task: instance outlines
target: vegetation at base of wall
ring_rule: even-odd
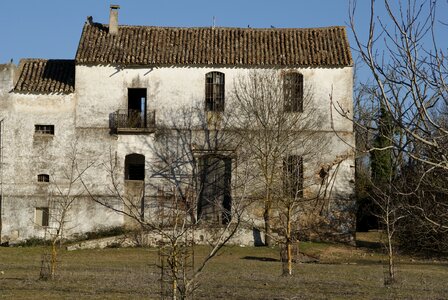
[[[119,226],[115,226],[117,227],[113,227],[101,228],[95,231],[85,233],[82,237],[83,240],[90,240],[109,237],[122,235],[125,234],[132,232],[132,230],[124,228],[125,227]]]
[[[44,246],[48,246],[51,244],[50,240],[38,237],[32,237],[30,238],[25,240],[18,243],[13,244],[13,246],[20,247],[29,247]]]
[[[127,229],[121,226],[116,226],[118,227],[113,227],[101,228],[95,231],[85,233],[74,238],[70,239],[65,239],[64,244],[72,242],[78,242],[87,240],[91,240],[122,235],[127,234],[134,233],[137,231],[133,230]],[[32,237],[18,243],[10,244],[17,247],[27,247],[44,246],[48,246],[52,243],[50,240],[38,237]]]

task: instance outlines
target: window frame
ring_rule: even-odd
[[[284,112],[303,112],[304,92],[304,77],[302,73],[295,71],[290,71],[283,73],[283,86],[284,108]]]
[[[229,156],[217,154],[207,154],[197,158],[199,179],[197,183],[197,190],[199,194],[197,209],[198,220],[217,222],[224,224],[228,224],[232,218],[232,188],[231,184],[232,180],[232,158]],[[213,197],[215,201],[210,201]],[[216,203],[216,199],[221,200]]]
[[[148,103],[147,88],[128,88],[127,91],[128,96],[127,97],[127,125],[131,128],[147,128],[147,119]]]
[[[43,227],[48,227],[50,223],[50,214],[49,207],[35,207],[35,215],[34,220],[36,225]],[[41,219],[39,221],[38,219],[41,215]],[[37,212],[41,211],[41,213],[40,214]]]
[[[145,181],[146,171],[145,165],[146,161],[146,157],[142,154],[136,153],[130,153],[125,156],[124,163],[124,180],[143,181]]]
[[[40,183],[49,183],[50,179],[50,178],[49,174],[42,173],[37,175],[37,181]]]
[[[217,71],[213,71],[205,74],[205,111],[218,112],[223,112],[225,105],[225,73]]]
[[[36,135],[45,136],[54,136],[54,125],[48,124],[37,124],[33,125],[35,126],[34,134]]]

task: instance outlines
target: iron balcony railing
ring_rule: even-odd
[[[110,126],[113,133],[121,133],[144,132],[153,132],[155,128],[155,110],[147,110],[146,113],[135,110],[120,109],[111,114]]]

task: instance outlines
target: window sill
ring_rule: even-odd
[[[34,136],[34,138],[39,139],[51,139],[55,136],[52,134],[47,134],[35,133]]]

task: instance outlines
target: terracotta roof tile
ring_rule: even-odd
[[[75,75],[75,64],[74,60],[63,60],[27,59],[22,59],[19,64],[18,73],[18,78],[14,88],[14,92],[56,93],[74,93]]]
[[[85,23],[76,56],[76,62],[80,64],[113,64],[136,65],[199,65],[289,67],[338,67],[349,66],[353,64],[347,37],[345,27],[310,28],[303,29],[297,28],[270,28],[266,29],[206,27],[202,28],[187,28],[136,26],[119,26],[118,36],[109,35],[107,25],[95,23],[91,24]]]

